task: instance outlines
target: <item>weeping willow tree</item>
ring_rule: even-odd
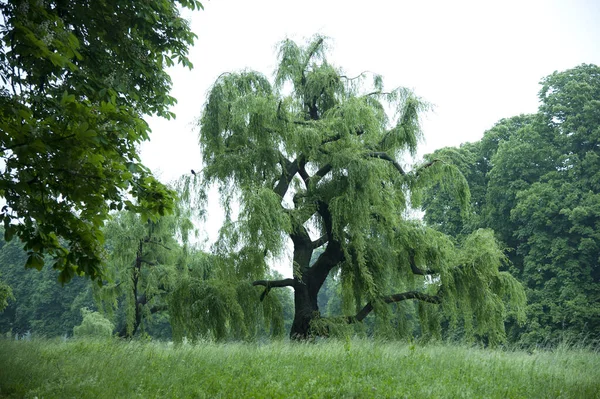
[[[437,183],[454,194],[466,209],[470,196],[466,180],[455,167],[436,159],[406,169],[396,159],[415,152],[422,135],[418,117],[430,107],[410,90],[402,87],[385,91],[381,76],[365,72],[351,78],[326,61],[326,39],[317,35],[304,46],[287,39],[279,45],[279,64],[272,83],[264,75],[250,70],[222,74],[211,88],[200,119],[200,142],[203,159],[202,181],[205,186],[217,183],[226,213],[219,246],[235,253],[252,253],[256,258],[248,275],[259,275],[265,267],[264,257],[278,257],[287,245],[293,245],[292,276],[277,280],[256,279],[252,285],[264,288],[260,296],[265,299],[273,288],[293,287],[295,314],[290,334],[292,338],[306,338],[314,332],[312,328],[320,318],[317,295],[328,275],[333,272],[340,275],[345,323],[359,323],[372,312],[384,318],[389,311],[387,304],[413,300],[424,305],[419,313],[422,328],[439,329],[440,312],[427,305],[437,305],[452,326],[462,325],[469,334],[487,335],[494,340],[501,340],[504,334],[503,321],[508,311],[516,311],[521,318],[525,298],[522,289],[510,275],[499,270],[505,259],[490,231],[477,231],[457,248],[449,238],[409,218],[411,207],[419,207],[422,190]],[[324,249],[314,264],[309,263],[313,252],[319,248]]]
[[[125,322],[118,333],[121,337],[131,337],[136,334],[144,321],[149,321],[151,316],[168,309],[168,297],[178,284],[181,272],[186,260],[186,245],[189,232],[193,227],[190,221],[178,212],[154,220],[144,219],[139,215],[129,211],[116,213],[105,227],[107,254],[104,277],[107,281],[100,287],[96,289],[96,298],[104,312],[111,313],[120,307],[125,316]]]

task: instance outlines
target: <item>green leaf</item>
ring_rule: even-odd
[[[42,269],[44,264],[44,260],[42,255],[41,254],[36,252],[31,252],[26,262],[25,267],[28,268],[34,268],[38,270],[38,271]]]

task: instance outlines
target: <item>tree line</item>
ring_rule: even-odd
[[[600,67],[583,64],[567,71],[556,72],[542,80],[539,95],[540,106],[537,114],[517,116],[501,120],[485,133],[480,141],[464,144],[457,148],[443,148],[429,155],[428,159],[443,159],[457,166],[469,183],[472,199],[467,217],[462,217],[459,203],[441,186],[432,187],[424,197],[425,221],[446,234],[462,237],[479,228],[491,228],[504,246],[511,263],[506,267],[527,288],[527,323],[523,326],[511,325],[512,336],[527,342],[556,341],[562,339],[599,339],[600,329]]]

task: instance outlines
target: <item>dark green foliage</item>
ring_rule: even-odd
[[[172,83],[165,69],[176,62],[192,67],[186,55],[195,37],[186,21],[180,17],[178,7],[198,8],[202,5],[196,0],[167,1],[161,0],[134,2],[126,0],[92,1],[31,1],[7,0],[0,3],[3,19],[1,23],[0,76],[0,156],[3,166],[0,176],[0,194],[6,202],[0,213],[7,242],[15,235],[24,242],[28,255],[24,262],[27,267],[41,269],[47,259],[52,258],[52,266],[60,271],[60,278],[64,283],[77,274],[85,274],[95,279],[100,276],[103,253],[103,235],[101,230],[110,210],[127,208],[152,217],[170,212],[173,202],[173,192],[157,181],[140,161],[136,146],[148,139],[149,127],[142,117],[147,113],[169,118],[174,116],[168,109],[176,100],[168,94]]]
[[[8,306],[9,300],[13,300],[14,298],[11,287],[6,283],[2,280],[2,277],[0,273],[0,313]]]
[[[32,270],[24,269],[24,263],[27,258],[27,254],[15,240],[7,243],[0,239],[0,272],[5,283],[11,286],[14,298],[0,315],[0,332],[23,335],[28,332],[40,336],[53,337],[72,334],[73,327],[81,323],[80,308],[94,306],[89,279],[78,277],[74,278],[69,285],[62,286],[57,279],[59,271],[46,268],[39,272]]]
[[[464,224],[456,218],[458,206],[444,207],[439,195],[431,191],[426,197],[426,221],[445,231],[467,231],[479,227],[492,227],[500,239],[513,250],[509,254],[514,271],[526,286],[529,300],[528,323],[525,328],[513,328],[513,339],[519,337],[526,342],[556,342],[563,339],[600,339],[600,260],[598,256],[600,245],[600,147],[600,68],[593,65],[582,65],[570,70],[555,73],[542,80],[539,112],[535,115],[502,120],[477,143],[464,145],[459,149],[444,149],[435,154],[456,152],[464,154],[462,160],[452,160],[464,173],[478,201],[473,204],[471,217]]]

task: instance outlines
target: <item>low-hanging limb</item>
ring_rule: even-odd
[[[275,280],[257,280],[252,283],[253,286],[262,286],[266,287],[260,297],[260,301],[263,301],[266,296],[271,288],[278,287],[283,287],[294,286],[294,279],[287,278],[289,279]]]
[[[431,295],[416,291],[407,292],[391,295],[381,298],[382,301],[387,304],[403,301],[404,300],[415,299],[430,303],[437,304],[441,302],[440,294],[435,295]],[[355,316],[349,316],[347,319],[348,323],[353,323],[360,322],[365,319],[368,315],[373,309],[373,305],[372,302],[368,302]]]

